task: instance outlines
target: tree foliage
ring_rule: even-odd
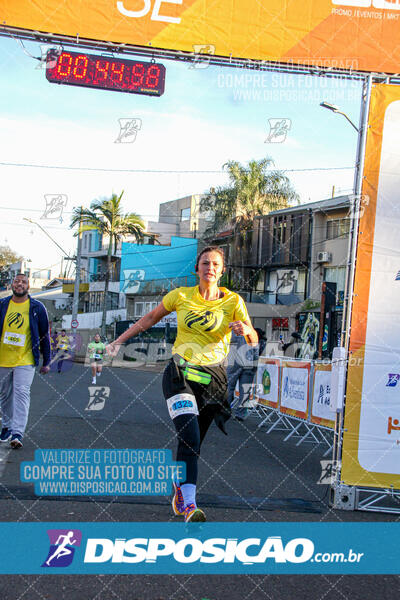
[[[22,256],[18,254],[7,245],[2,245],[0,248],[0,270],[4,269],[4,268],[13,263],[17,262],[23,258]]]
[[[271,169],[274,164],[272,159],[268,157],[260,160],[251,160],[245,167],[237,161],[230,160],[224,165],[229,177],[229,183],[216,189],[211,188],[208,194],[201,200],[201,210],[208,212],[213,215],[212,224],[205,233],[209,235],[232,227],[234,231],[251,229],[254,218],[259,215],[265,215],[274,210],[285,208],[298,201],[298,197],[288,177],[281,171]]]
[[[112,194],[112,197],[93,201],[90,206],[90,209],[74,208],[71,219],[70,228],[74,227],[78,225],[78,231],[74,234],[77,235],[84,230],[96,230],[109,239],[107,258],[107,265],[105,275],[105,289],[102,312],[102,321],[101,326],[102,334],[105,335],[106,325],[107,300],[108,296],[111,266],[111,259],[113,251],[116,253],[119,242],[125,237],[129,235],[135,238],[137,243],[142,243],[146,235],[144,223],[140,217],[135,213],[124,213],[122,209],[121,201],[124,191],[120,195]]]
[[[123,213],[121,202],[124,191],[118,196],[114,193],[109,199],[96,200],[91,203],[90,209],[86,209],[74,208],[70,224],[70,228],[80,225],[80,231],[94,229],[100,232],[104,236],[109,238],[109,247],[108,252],[110,256],[113,249],[116,252],[118,244],[124,237],[130,235],[135,237],[138,243],[143,242],[145,236],[143,220],[135,213]],[[75,234],[78,235],[79,229]]]

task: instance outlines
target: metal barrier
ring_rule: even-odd
[[[325,457],[331,450],[333,442],[329,433],[334,431],[335,425],[335,407],[331,405],[332,375],[331,364],[319,363],[315,361],[297,360],[287,360],[275,357],[260,357],[257,369],[257,376],[254,388],[255,397],[257,402],[255,412],[261,420],[257,427],[267,426],[266,434],[270,434],[274,430],[280,430],[286,432],[283,442],[293,438],[297,439],[297,446],[305,442],[320,443],[325,443],[328,447],[324,454]]]

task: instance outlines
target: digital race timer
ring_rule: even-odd
[[[165,79],[166,70],[164,65],[157,63],[113,58],[100,55],[91,55],[75,52],[63,51],[59,54],[51,50],[47,53],[46,66],[46,77],[49,82],[61,84],[73,85],[124,92],[160,96],[164,93]]]

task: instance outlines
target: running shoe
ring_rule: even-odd
[[[13,434],[11,438],[10,445],[13,449],[18,449],[22,447],[23,445],[22,440],[22,436],[19,434]]]
[[[204,522],[206,521],[206,517],[204,512],[193,504],[190,504],[185,507],[185,522]]]
[[[175,516],[184,515],[185,513],[185,509],[183,495],[180,486],[178,485],[173,481],[173,488],[174,494],[172,500],[172,508],[175,515]]]
[[[6,442],[10,440],[12,436],[12,433],[10,429],[6,427],[3,427],[0,434],[0,442]]]

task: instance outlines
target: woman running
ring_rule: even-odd
[[[104,343],[101,340],[100,334],[97,333],[94,338],[94,341],[88,344],[88,348],[90,359],[91,368],[92,374],[92,384],[96,384],[96,376],[100,376],[102,371],[103,359],[106,347]]]
[[[231,332],[244,336],[248,344],[256,344],[259,339],[251,324],[244,301],[239,295],[225,288],[218,288],[218,282],[224,270],[224,255],[221,249],[211,246],[203,249],[197,257],[195,269],[200,281],[198,286],[178,288],[166,294],[159,305],[139,320],[107,347],[108,354],[115,356],[120,346],[130,338],[148,329],[169,313],[176,311],[178,327],[177,336],[173,349],[173,355],[164,372],[162,385],[169,412],[177,433],[178,444],[176,460],[186,463],[186,478],[184,482],[174,482],[173,510],[175,515],[184,515],[186,521],[205,521],[205,513],[196,505],[196,488],[200,447],[213,420],[225,434],[224,423],[230,418],[230,408],[227,397],[227,383],[226,370],[222,363],[228,354]]]

